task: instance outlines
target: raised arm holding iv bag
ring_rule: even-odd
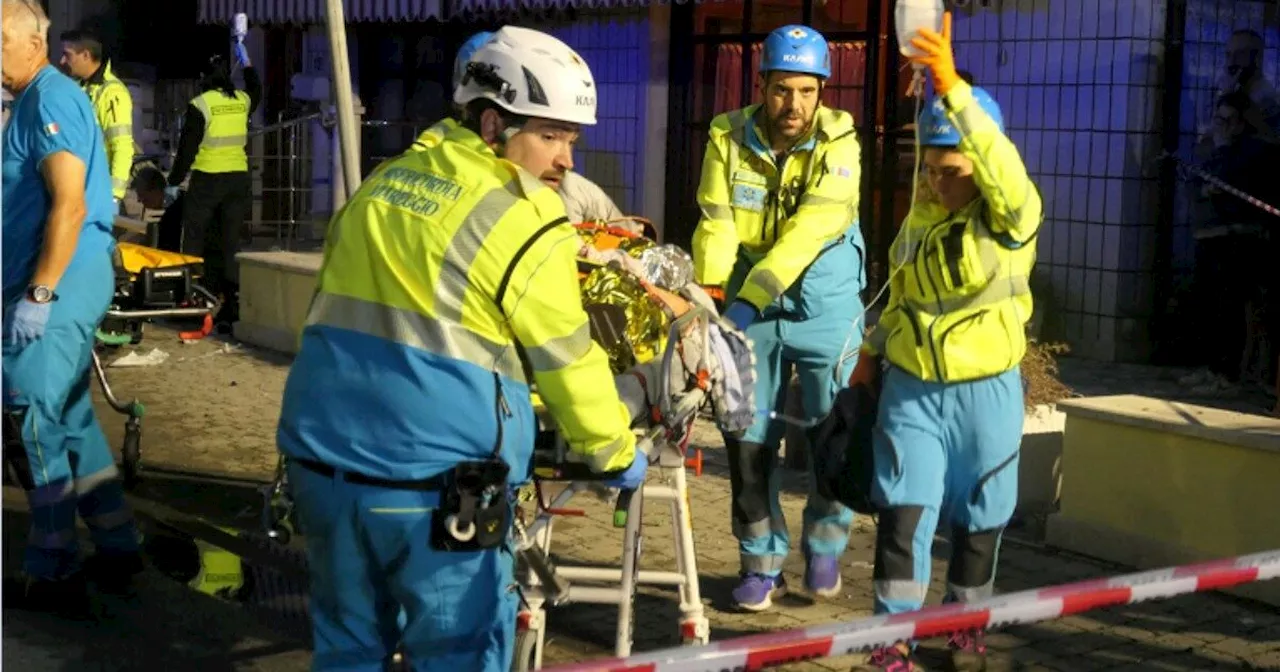
[[[235,44],[233,48],[236,61],[242,67],[249,67],[250,63],[247,51],[244,45],[244,41],[249,29],[247,13],[240,12],[234,15],[232,31]]]

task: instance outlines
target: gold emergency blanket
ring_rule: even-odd
[[[586,274],[582,281],[582,293],[584,306],[603,304],[621,307],[626,313],[626,340],[611,345],[602,343],[608,355],[611,368],[615,374],[623,373],[634,363],[644,363],[651,360],[660,353],[667,335],[668,319],[662,307],[648,292],[637,277],[627,271],[610,267],[597,267]]]

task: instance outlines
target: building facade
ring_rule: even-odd
[[[1227,36],[1237,28],[1252,28],[1265,36],[1265,74],[1275,84],[1280,72],[1276,3],[1262,0],[1077,0],[969,0],[954,8],[957,61],[1002,104],[1010,131],[1045,199],[1046,223],[1038,241],[1037,288],[1045,339],[1067,341],[1077,355],[1112,361],[1148,361],[1177,354],[1156,348],[1185,330],[1185,315],[1169,311],[1184,290],[1195,252],[1190,229],[1198,187],[1189,186],[1163,152],[1184,156],[1206,124]],[[754,68],[764,36],[774,27],[799,22],[821,29],[832,43],[834,74],[823,99],[856,117],[863,148],[864,201],[860,217],[874,258],[873,284],[887,278],[886,251],[909,200],[913,101],[903,96],[906,80],[892,28],[890,0],[744,0],[682,4],[563,0],[411,0],[399,2],[346,1],[352,69],[366,110],[365,155],[370,163],[407,145],[416,129],[444,115],[452,54],[468,34],[509,22],[547,30],[577,48],[591,64],[601,87],[600,125],[587,131],[577,163],[628,211],[654,219],[671,242],[687,242],[699,216],[693,201],[708,123],[715,114],[743,105],[755,97]],[[278,83],[305,69],[326,71],[322,0],[201,0],[201,20],[224,23],[237,11],[248,11],[265,29],[266,58]],[[268,116],[290,108],[287,96],[275,93]]]

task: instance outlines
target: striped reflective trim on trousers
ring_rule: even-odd
[[[747,523],[733,521],[731,526],[733,535],[740,540],[747,540],[763,538],[775,533],[787,533],[785,519],[772,517]]]
[[[527,382],[515,348],[508,345],[490,341],[464,328],[461,324],[356,298],[321,291],[315,295],[307,320],[307,325],[328,326],[357,332],[444,357],[469,362],[488,370],[495,370],[501,375],[513,380]]]
[[[927,595],[928,585],[910,580],[875,580],[873,584],[876,597],[883,601],[902,601],[923,603]]]
[[[765,574],[773,574],[781,571],[785,560],[785,556],[777,555],[754,555],[740,554],[740,564],[743,571],[748,573]]]
[[[948,582],[947,587],[948,593],[955,601],[963,603],[968,603],[980,601],[992,597],[994,593],[994,580],[982,586],[974,587],[962,587]]]

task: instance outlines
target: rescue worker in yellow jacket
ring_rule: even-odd
[[[804,422],[811,428],[830,411],[837,392],[852,368],[862,336],[860,293],[865,283],[863,240],[858,220],[860,150],[852,116],[820,105],[821,90],[832,71],[826,38],[811,28],[795,25],[776,29],[765,41],[759,70],[764,102],[713,119],[697,198],[703,214],[693,239],[695,270],[701,284],[725,289],[726,316],[750,337],[757,360],[755,397],[759,406],[755,423],[741,436],[724,436],[730,459],[733,531],[739,541],[742,579],[732,596],[740,607],[755,611],[766,609],[786,589],[780,571],[789,549],[789,536],[778,498],[777,452],[786,426],[778,418],[793,371],[798,375],[803,395]],[[839,557],[846,547],[853,512],[839,503],[826,501],[812,489],[803,515],[807,589],[820,596],[832,596],[840,590]]]
[[[214,55],[207,64],[200,85],[201,93],[191,100],[185,112],[173,166],[169,174],[167,194],[171,201],[178,199],[180,186],[190,174],[190,180],[182,199],[182,252],[204,257],[205,283],[208,289],[223,296],[223,306],[215,321],[221,324],[232,324],[238,316],[238,283],[236,279],[235,260],[245,223],[251,212],[252,196],[246,149],[249,121],[262,99],[262,85],[260,77],[252,65],[242,43],[236,43],[236,59],[243,72],[244,90],[236,89],[229,65],[222,56]]]
[[[1026,350],[1025,325],[1032,313],[1031,277],[1043,203],[1015,146],[1004,133],[1002,111],[987,93],[966,83],[957,75],[950,42],[951,15],[945,14],[942,34],[925,29],[911,43],[924,54],[914,60],[928,69],[937,94],[917,119],[922,165],[931,193],[918,196],[889,252],[894,269],[888,303],[866,344],[850,385],[869,384],[883,374],[874,444],[872,500],[880,510],[874,573],[875,613],[894,614],[921,608],[930,582],[932,540],[941,515],[947,516],[953,537],[945,600],[967,602],[991,596],[998,546],[1016,504],[1019,448],[1024,415],[1020,362]],[[950,638],[954,670],[985,670],[985,651],[981,632],[965,632]],[[874,652],[864,670],[913,670],[908,643]]]
[[[527,480],[538,422],[530,399],[534,385],[571,450],[616,488],[642,485],[648,458],[637,451],[628,413],[617,395],[604,351],[592,341],[577,279],[577,236],[554,189],[572,165],[571,150],[581,128],[595,123],[596,94],[590,69],[574,50],[535,31],[505,26],[474,55],[453,100],[467,109],[466,119],[430,148],[406,153],[377,167],[330,224],[317,289],[285,387],[277,440],[290,465],[289,475],[311,564],[315,670],[377,670],[400,641],[414,670],[506,671],[511,664],[517,604],[509,539],[512,489]]]
[[[103,135],[112,183],[112,193],[118,210],[129,184],[135,148],[132,130],[133,112],[131,95],[127,87],[113,72],[100,38],[88,30],[72,30],[61,33],[62,51],[61,64],[66,72],[80,83],[89,97]]]

